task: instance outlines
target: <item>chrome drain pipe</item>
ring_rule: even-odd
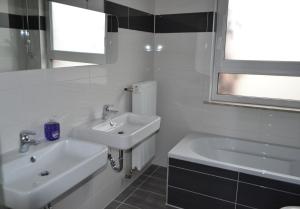
[[[123,169],[123,150],[119,150],[118,165],[118,167],[116,162],[113,158],[111,154],[112,153],[108,153],[108,159],[110,162],[112,169],[117,172],[121,172]]]

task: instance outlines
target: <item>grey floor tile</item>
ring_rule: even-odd
[[[107,209],[115,209],[121,204],[119,202],[113,201],[112,201],[109,205],[104,208]]]
[[[154,178],[150,177],[139,187],[142,189],[156,193],[158,193],[162,195],[165,195],[166,193],[166,179],[158,178]]]
[[[167,178],[167,168],[165,167],[159,167],[153,174],[152,176],[155,177],[165,179]]]
[[[117,208],[120,209],[140,209],[137,207],[124,204],[122,204]]]
[[[162,209],[166,208],[165,203],[165,196],[152,193],[137,189],[125,202],[125,203],[144,209]]]
[[[152,165],[154,164],[150,165],[148,169],[142,174],[146,175],[150,175],[154,173],[153,172],[159,167],[156,165]]]
[[[137,188],[135,187],[134,187],[130,185],[130,186],[123,191],[115,200],[122,202],[123,201]]]
[[[142,175],[134,181],[131,185],[132,186],[137,187],[141,185],[148,177],[149,176]]]

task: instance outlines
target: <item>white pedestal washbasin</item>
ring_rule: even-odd
[[[67,139],[61,139],[56,142],[46,142],[34,147],[30,147],[29,152],[22,154],[17,152],[8,154],[3,156],[4,160],[2,165],[3,173],[3,188],[5,205],[10,208],[19,209],[36,209],[41,208],[86,178],[105,165],[107,161],[107,155],[108,149],[106,146],[89,142],[69,138]]]
[[[153,134],[160,128],[160,124],[161,118],[158,116],[152,116],[140,115],[132,113],[124,113],[111,119],[105,121],[101,120],[97,120],[92,122],[81,125],[73,129],[72,136],[99,143],[104,144],[110,147],[122,150],[127,150],[142,142],[149,136]]]

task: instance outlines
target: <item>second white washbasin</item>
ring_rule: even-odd
[[[97,120],[92,122],[81,125],[73,129],[72,136],[104,144],[110,147],[122,150],[127,150],[133,147],[139,143],[143,141],[149,136],[153,134],[160,128],[160,124],[161,118],[158,116],[152,116],[140,115],[128,112],[120,115],[111,119],[105,121],[101,120]]]

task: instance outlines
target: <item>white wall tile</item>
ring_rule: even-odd
[[[168,73],[172,72],[182,74],[182,70],[186,73],[193,73],[198,72],[205,75],[210,75],[211,57],[212,36],[211,33],[170,33],[166,34],[155,34],[155,46],[162,45],[162,51],[156,53],[155,60],[155,70],[161,72],[165,71]]]
[[[114,2],[123,5],[140,10],[146,12],[153,14],[154,13],[155,1],[156,0],[111,0]]]
[[[215,0],[156,0],[155,3],[155,14],[167,14],[186,13],[192,13],[201,12],[214,11],[214,8]]]
[[[67,136],[72,128],[77,125],[88,120],[101,117],[103,104],[113,104],[122,112],[131,110],[130,94],[123,91],[124,87],[136,82],[153,79],[153,61],[154,57],[153,52],[145,52],[143,47],[147,44],[154,45],[154,36],[150,33],[120,29],[119,34],[119,48],[118,61],[114,64],[108,65],[81,67],[62,69],[56,69],[21,71],[2,73],[0,75],[0,134],[1,144],[0,153],[5,153],[19,148],[19,131],[26,129],[33,130],[38,133],[37,138],[43,139],[43,124],[48,120],[52,118],[58,120],[61,124],[62,137]],[[66,195],[55,202],[54,208],[95,209],[103,208],[107,204],[133,180],[124,179],[125,171],[116,174],[108,165],[104,170],[81,186],[74,189]],[[153,13],[154,7],[154,1],[146,0],[143,1],[135,0],[118,1],[128,6]],[[7,43],[9,36],[0,36],[0,43]],[[5,9],[0,6],[0,9]]]
[[[154,162],[163,165],[167,165],[167,152],[188,133],[193,131],[204,132],[265,142],[291,146],[300,147],[300,114],[294,113],[271,111],[238,107],[204,104],[208,99],[209,91],[209,85],[211,70],[212,33],[174,33],[170,34],[155,34],[155,45],[163,45],[162,51],[155,53],[154,64],[154,77],[158,82],[158,113],[162,118],[161,128],[158,134],[157,141],[157,155]],[[213,5],[213,1],[207,0],[187,0],[183,1],[171,0],[156,0],[156,14],[179,13],[183,13],[207,11],[212,11]]]
[[[120,29],[119,42],[119,58],[116,64],[98,66],[78,67],[69,69],[43,70],[35,70],[6,73],[0,74],[0,85],[1,101],[1,106],[0,111],[3,111],[0,123],[4,124],[11,120],[15,127],[9,126],[9,129],[2,127],[3,132],[1,132],[2,138],[2,153],[18,148],[18,140],[17,135],[23,129],[36,129],[41,128],[42,124],[51,118],[56,117],[62,123],[62,136],[67,135],[72,127],[76,124],[92,117],[99,117],[101,113],[103,105],[107,103],[113,103],[123,111],[129,110],[130,106],[130,95],[122,90],[133,83],[145,80],[149,80],[153,79],[153,52],[145,52],[144,49],[145,44],[154,44],[153,34],[123,29]],[[18,118],[24,118],[20,122]]]
[[[153,79],[153,52],[145,52],[144,49],[145,44],[154,44],[154,36],[150,33],[120,29],[119,34],[119,58],[117,63],[109,65],[81,67],[62,69],[33,70],[27,71],[0,73],[0,125],[1,153],[5,153],[19,148],[19,131],[26,129],[33,130],[38,133],[37,138],[43,139],[43,124],[48,120],[53,118],[59,121],[61,125],[61,132],[62,137],[67,136],[73,127],[88,120],[101,117],[103,104],[114,104],[121,112],[130,111],[131,105],[130,94],[124,91],[124,87],[137,82]],[[104,171],[96,175],[85,184],[77,188],[67,195],[58,200],[53,208],[75,208],[80,209],[84,208],[93,209],[103,208],[110,200],[114,199],[119,192],[127,186],[130,181],[124,179],[125,171],[121,173],[116,173],[108,166]]]
[[[8,13],[9,9],[8,11],[8,1],[10,0],[1,0],[0,3],[0,12],[3,13]]]

